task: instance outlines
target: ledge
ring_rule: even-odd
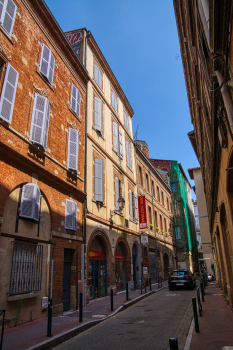
[[[22,300],[20,299],[25,299],[34,298],[39,296],[39,293],[37,292],[35,293],[30,293],[22,294],[12,295],[8,295],[7,300],[8,302],[13,301]]]

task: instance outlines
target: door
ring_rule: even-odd
[[[70,292],[71,274],[71,263],[69,262],[64,262],[63,280],[63,311],[66,311],[70,309]]]

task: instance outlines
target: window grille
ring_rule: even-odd
[[[9,294],[23,293],[27,293],[36,291],[41,290],[42,271],[43,251],[43,246],[31,243],[29,243],[14,241],[12,259],[11,273],[10,280]]]

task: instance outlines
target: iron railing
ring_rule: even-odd
[[[43,246],[31,243],[29,243],[14,241],[13,252],[12,257],[11,274],[10,281],[9,294],[24,293],[30,292],[37,291],[41,289],[42,270],[43,252]]]

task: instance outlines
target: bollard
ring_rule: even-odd
[[[4,314],[3,315],[2,324],[1,337],[0,350],[2,350],[3,339],[4,327],[5,319],[5,315],[6,309],[1,309],[0,311],[0,315]]]
[[[202,307],[200,299],[200,294],[198,286],[197,289],[197,299],[198,305],[199,315],[201,318],[202,314],[201,316]]]
[[[79,309],[79,322],[82,323],[82,316],[83,302],[83,293],[80,293]]]
[[[204,293],[203,282],[200,282],[201,291],[202,297],[202,302],[206,301],[204,299]]]
[[[126,301],[128,301],[128,282],[126,282]]]
[[[196,302],[196,298],[194,297],[192,298],[193,310],[194,317],[195,327],[196,333],[199,333],[199,327],[198,318],[197,311]]]
[[[111,289],[111,311],[113,311],[113,289]]]
[[[178,350],[178,342],[177,338],[170,338],[169,340],[170,350]]]
[[[52,299],[49,299],[48,306],[48,315],[47,330],[47,337],[52,337],[51,330],[52,332]]]
[[[152,290],[151,285],[151,278],[149,278],[150,292]]]

